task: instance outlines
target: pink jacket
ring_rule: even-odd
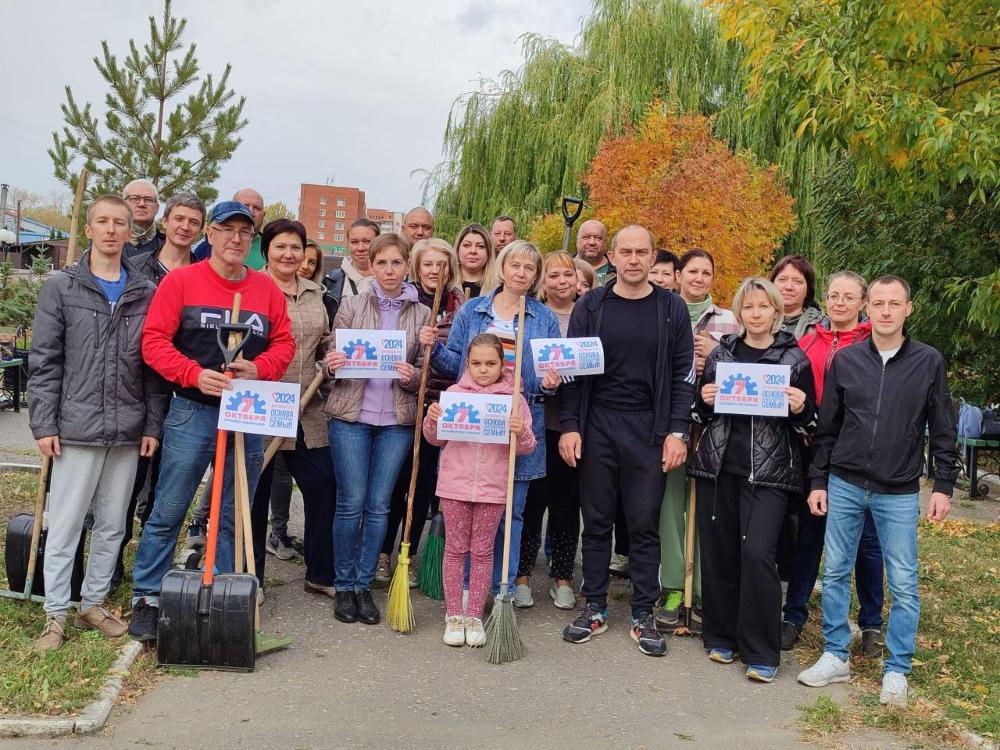
[[[437,493],[439,497],[464,501],[503,504],[506,498],[507,465],[509,444],[494,444],[439,440],[437,434],[437,423],[428,416],[424,419],[422,429],[425,437],[432,445],[444,445],[440,458],[438,473]],[[498,383],[485,387],[477,385],[466,369],[459,382],[447,388],[449,392],[513,394],[513,374],[505,366],[503,379]],[[516,451],[518,455],[530,454],[534,450],[536,442],[532,429],[530,409],[523,395],[518,395],[521,401],[519,413],[524,421],[524,430],[517,440]]]

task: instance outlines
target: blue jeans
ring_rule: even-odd
[[[800,627],[804,626],[808,618],[808,603],[817,579],[824,545],[824,539],[827,520],[825,516],[814,516],[804,502],[799,512],[798,534],[793,554],[783,619]],[[871,511],[865,511],[864,524],[854,568],[856,589],[859,602],[858,625],[861,629],[881,629],[883,623],[882,614],[884,603],[884,581],[882,552]]]
[[[848,622],[851,576],[864,523],[865,511],[871,512],[881,544],[892,601],[885,641],[889,656],[884,666],[886,672],[909,674],[919,620],[920,608],[918,588],[917,527],[920,511],[918,494],[895,495],[875,493],[853,485],[830,473],[828,487],[828,509],[825,539],[826,561],[822,597],[826,650],[843,660],[847,660],[851,634]]]
[[[339,591],[359,591],[372,588],[378,557],[386,533],[391,494],[395,481],[408,452],[412,449],[413,425],[375,426],[359,422],[348,422],[334,418],[329,421],[329,441],[336,479],[337,500],[333,526],[335,587]]]
[[[164,424],[160,473],[156,488],[154,505],[149,519],[143,526],[133,569],[133,604],[144,598],[149,604],[157,605],[162,579],[171,567],[175,546],[188,509],[208,466],[214,457],[217,434],[218,408],[177,396],[172,399]],[[234,571],[234,521],[233,458],[235,439],[231,433],[228,438],[215,566],[221,574]],[[249,491],[252,499],[260,475],[263,456],[263,436],[244,434]]]
[[[525,507],[530,480],[515,480],[512,505],[511,539],[508,584],[509,591],[513,592],[513,581],[518,571],[523,520],[523,512]],[[499,592],[503,561],[505,518],[504,514],[499,525],[494,547],[493,588],[494,593]]]

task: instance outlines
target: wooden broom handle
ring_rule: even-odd
[[[316,374],[313,379],[309,384],[305,392],[300,399],[299,408],[299,415],[300,419],[306,407],[315,395],[326,376],[321,368]],[[264,453],[261,469],[262,473],[275,456],[285,438],[274,437],[270,439]]]
[[[429,374],[431,354],[433,348],[433,344],[424,347],[424,356],[421,369],[419,387],[417,399],[412,458],[412,465],[407,495],[407,505],[402,543],[409,543],[411,530],[412,519],[413,501],[418,475],[422,425],[427,383]],[[430,317],[430,323],[436,326],[436,321],[440,306],[443,288],[446,282],[444,275],[445,269],[440,267],[445,265],[440,263],[438,283],[434,296]]]
[[[24,587],[24,598],[28,599],[31,595],[37,562],[37,555],[40,539],[49,474],[51,470],[52,458],[43,454],[39,476],[39,485],[37,493],[31,543]]]
[[[67,249],[66,267],[71,265],[74,261],[77,242],[78,222],[81,207],[88,177],[87,169],[83,167],[78,174],[78,182],[74,199]]]
[[[507,485],[506,489],[505,510],[504,545],[501,584],[501,590],[506,589],[509,573],[509,557],[511,541],[511,531],[513,507],[513,495],[517,440],[517,436],[511,431],[509,440]],[[518,301],[517,324],[517,329],[515,341],[515,354],[514,379],[511,416],[518,416],[520,411],[521,371],[523,355],[523,343],[525,323],[525,297],[521,296]]]
[[[690,611],[693,601],[693,583],[696,523],[695,515],[696,511],[696,481],[691,477],[688,495],[685,556],[684,604]]]

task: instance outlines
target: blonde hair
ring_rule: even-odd
[[[550,267],[557,266],[573,270],[575,275],[577,266],[574,259],[566,251],[555,251],[546,255],[543,262],[541,274],[542,282],[538,295],[540,301],[546,301],[547,295],[544,284],[544,279]]]
[[[410,253],[410,279],[415,283],[420,284],[419,268],[420,260],[423,254],[429,251],[437,251],[446,255],[448,259],[448,279],[444,291],[455,289],[460,292],[462,291],[461,280],[457,255],[454,248],[445,240],[440,238],[429,238],[420,240],[414,245]]]
[[[581,259],[574,258],[574,263],[578,271],[582,272],[587,280],[590,290],[594,289],[597,283],[597,277],[592,265]]]
[[[747,296],[754,292],[761,292],[765,294],[775,310],[775,317],[770,330],[772,335],[778,332],[782,326],[784,304],[781,296],[777,289],[769,279],[762,277],[750,277],[744,279],[734,295],[731,308],[736,318],[740,336],[746,336],[746,328],[741,315],[741,309]]]
[[[487,280],[484,275],[483,295],[492,291],[502,283],[502,273],[504,265],[507,259],[515,255],[527,255],[532,258],[536,269],[535,278],[531,286],[527,291],[527,296],[535,296],[541,284],[543,260],[537,246],[525,240],[515,240],[504,247],[496,258],[494,265],[492,284],[489,288],[485,285]]]

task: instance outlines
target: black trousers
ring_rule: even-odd
[[[416,488],[413,500],[413,509],[410,544],[410,560],[415,559],[429,511],[435,498],[440,452],[440,447],[432,445],[421,436],[421,443]],[[399,473],[391,496],[387,530],[382,548],[382,553],[390,556],[396,547],[396,541],[401,532],[406,512],[406,499],[412,468],[412,453],[408,453],[407,457]]]
[[[559,431],[547,429],[545,434],[546,446],[546,476],[532,481],[529,485],[523,516],[519,562],[517,576],[531,576],[541,544],[541,530],[543,514],[548,510],[548,532],[551,536],[552,556],[550,575],[553,579],[572,580],[580,530],[580,506],[577,470],[565,463],[558,453]]]
[[[147,497],[140,507],[139,501],[142,497],[148,475],[150,491],[147,495],[153,495],[159,476],[161,456],[161,450],[157,449],[151,458],[139,456],[136,473],[126,517],[125,534],[121,541],[116,569],[120,571],[124,570],[124,553],[127,546],[133,537],[133,530],[135,518],[138,511],[141,528],[149,518],[153,507],[152,497]]]
[[[739,651],[743,663],[777,667],[779,663],[781,616],[781,589],[776,560],[777,546],[790,493],[772,488],[750,485],[746,478],[721,471],[716,481],[697,479],[697,518],[701,547],[703,615],[703,639],[706,649],[720,647]]]
[[[650,612],[660,593],[659,570],[660,563],[659,518],[666,478],[662,470],[662,444],[650,442],[653,429],[653,412],[624,412],[612,410],[595,403],[589,412],[578,475],[583,527],[582,540],[583,580],[581,591],[587,602],[606,607],[610,574],[609,570],[612,548],[612,533],[619,504],[623,505],[630,544],[629,565],[633,588],[631,603],[633,618]]]
[[[336,483],[329,447],[307,448],[300,429],[295,449],[281,451],[284,462],[303,495],[305,577],[308,582],[324,586],[334,586],[333,524],[336,504]],[[262,586],[264,581],[265,546],[274,464],[272,460],[261,474],[251,506],[251,523],[256,573]]]

